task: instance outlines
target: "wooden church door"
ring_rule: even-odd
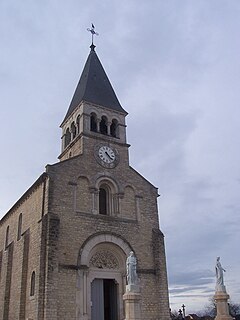
[[[91,320],[118,320],[118,314],[117,291],[117,285],[113,279],[94,279],[91,285],[91,299],[92,303],[91,310]]]

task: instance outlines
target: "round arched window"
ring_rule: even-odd
[[[107,186],[105,185],[101,185],[99,189],[99,214],[106,215],[110,214],[109,213],[109,190]]]

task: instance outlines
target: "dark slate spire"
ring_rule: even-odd
[[[63,122],[64,122],[80,103],[82,101],[84,101],[100,105],[109,109],[121,112],[127,114],[127,112],[122,108],[108,78],[98,57],[96,53],[94,43],[90,47],[91,49],[79,81],[68,110]]]

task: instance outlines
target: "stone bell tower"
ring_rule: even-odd
[[[133,251],[137,260],[137,271],[140,282],[139,288],[141,297],[139,305],[143,319],[154,320],[170,320],[166,264],[164,244],[164,237],[159,228],[159,221],[157,209],[157,201],[158,193],[156,188],[129,165],[129,145],[126,138],[126,125],[125,120],[127,113],[121,105],[117,97],[92,44],[90,48],[90,52],[68,110],[61,125],[62,131],[62,151],[59,157],[60,163],[48,167],[47,171],[54,181],[55,189],[52,194],[54,199],[51,203],[52,210],[59,219],[59,237],[57,241],[59,250],[57,258],[59,267],[57,272],[58,282],[58,289],[61,294],[56,303],[59,317],[64,315],[64,310],[68,310],[68,314],[80,320],[121,320],[125,319],[124,295],[126,286],[126,262],[129,252]]]
[[[122,108],[107,76],[95,51],[95,47],[92,43],[90,53],[87,60],[78,84],[65,117],[61,125],[62,131],[62,152],[58,159],[63,160],[81,154],[86,150],[83,148],[89,146],[87,140],[96,138],[121,145],[126,147],[126,130],[125,119],[127,112]]]

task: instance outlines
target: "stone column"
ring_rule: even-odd
[[[140,289],[138,285],[127,285],[126,288],[126,292],[123,296],[123,299],[125,303],[125,320],[141,320],[141,298]]]
[[[110,131],[111,122],[107,122],[107,135],[110,135],[111,132]]]
[[[101,119],[97,118],[96,120],[97,126],[97,132],[100,132],[100,125]]]
[[[217,315],[215,318],[215,320],[232,320],[232,318],[229,313],[229,307],[228,302],[229,296],[226,291],[222,290],[224,291],[216,291],[214,297],[216,304],[217,311]]]

